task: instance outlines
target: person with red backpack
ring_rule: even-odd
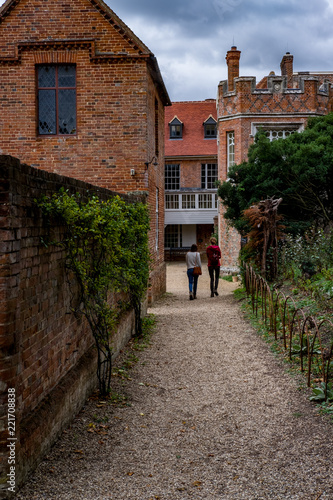
[[[221,251],[218,245],[217,246],[217,241],[215,237],[210,237],[210,245],[207,247],[206,252],[208,259],[208,269],[210,277],[210,281],[211,297],[218,296],[218,292],[217,292],[219,280],[220,272],[220,265]]]

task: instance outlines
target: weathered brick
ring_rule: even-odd
[[[0,19],[0,79],[4,98],[0,103],[0,124],[1,128],[0,151],[18,158],[34,167],[72,177],[122,193],[140,191],[148,192],[148,203],[154,216],[156,188],[159,187],[159,206],[163,207],[164,193],[164,106],[170,102],[157,71],[149,69],[155,64],[147,47],[131,43],[132,36],[127,27],[118,20],[124,30],[117,30],[94,6],[80,0],[65,0],[69,15],[60,8],[58,0],[49,0],[46,12],[43,0],[33,0],[25,3],[19,2],[4,19]],[[36,65],[51,64],[75,64],[77,72],[77,135],[39,136],[36,131]],[[157,271],[163,263],[164,237],[163,211],[159,220],[160,225],[158,251],[155,244],[156,216],[151,218],[150,247],[155,268],[156,289],[160,289]],[[150,168],[146,177],[146,165],[155,155],[158,160],[158,167]],[[20,185],[14,196],[17,204],[27,187]],[[100,10],[106,9],[111,18],[116,16],[103,3]],[[8,184],[2,183],[3,188],[8,195]],[[19,48],[20,58],[15,61],[15,55]],[[8,62],[5,57],[12,57],[12,63]],[[25,23],[19,22],[23,13]],[[56,21],[49,24],[49,16]],[[37,195],[32,189],[31,199]],[[136,174],[131,176],[131,169],[135,169]]]

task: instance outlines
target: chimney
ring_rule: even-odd
[[[234,78],[240,77],[239,76],[239,63],[241,51],[240,53],[239,49],[238,51],[236,46],[232,46],[231,48],[232,49],[227,52],[226,59],[227,64],[228,68],[228,90],[229,92],[233,90],[234,90]]]
[[[293,54],[292,56],[289,52],[285,52],[287,53],[283,56],[280,66],[281,70],[281,75],[283,76],[287,76],[287,88],[293,88]]]

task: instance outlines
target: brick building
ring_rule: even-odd
[[[102,0],[29,0],[7,0],[0,9],[0,153],[11,155],[34,167],[79,179],[120,193],[147,192],[151,216],[150,248],[154,264],[151,279],[150,298],[165,290],[164,237],[164,107],[171,104],[162,79],[156,59],[150,51]]]
[[[186,102],[176,102],[166,109],[165,116],[165,250],[166,260],[177,254],[182,254],[194,243],[198,244],[199,251],[204,252],[210,237],[214,230],[214,217],[217,221],[217,191],[215,184],[217,177],[217,129],[216,102],[213,98],[204,101]],[[171,248],[184,249],[176,251]]]
[[[333,72],[322,72],[318,73],[304,72],[294,73],[293,68],[293,56],[287,52],[283,57],[280,65],[281,69],[281,75],[277,75],[273,72],[256,84],[256,77],[239,77],[239,64],[241,52],[234,45],[227,53],[226,60],[228,68],[228,79],[219,83],[218,90],[217,114],[218,124],[218,154],[219,176],[220,180],[226,180],[228,176],[228,168],[234,164],[239,164],[246,159],[249,146],[253,143],[254,137],[259,128],[263,129],[271,140],[285,137],[290,134],[303,130],[309,117],[314,116],[324,115],[332,111],[333,95]],[[228,266],[236,265],[240,244],[240,235],[235,231],[228,228],[221,209],[219,219],[219,239],[223,257],[222,264]]]

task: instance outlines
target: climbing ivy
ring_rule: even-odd
[[[111,292],[127,292],[130,304],[134,308],[136,321],[136,335],[141,333],[141,303],[147,289],[149,270],[149,260],[148,241],[149,219],[147,206],[142,203],[127,203],[118,196],[111,197],[106,201],[100,200],[95,194],[84,201],[79,194],[72,195],[62,188],[59,193],[35,201],[41,210],[51,229],[53,219],[66,229],[59,240],[49,242],[64,249],[66,253],[66,268],[70,284],[74,282],[77,286],[71,289],[78,289],[78,295],[72,305],[72,312],[86,317],[96,343],[98,358],[97,372],[101,394],[105,395],[110,391],[112,360],[111,338],[116,327],[119,314],[124,306],[120,301],[116,303],[111,297]]]

